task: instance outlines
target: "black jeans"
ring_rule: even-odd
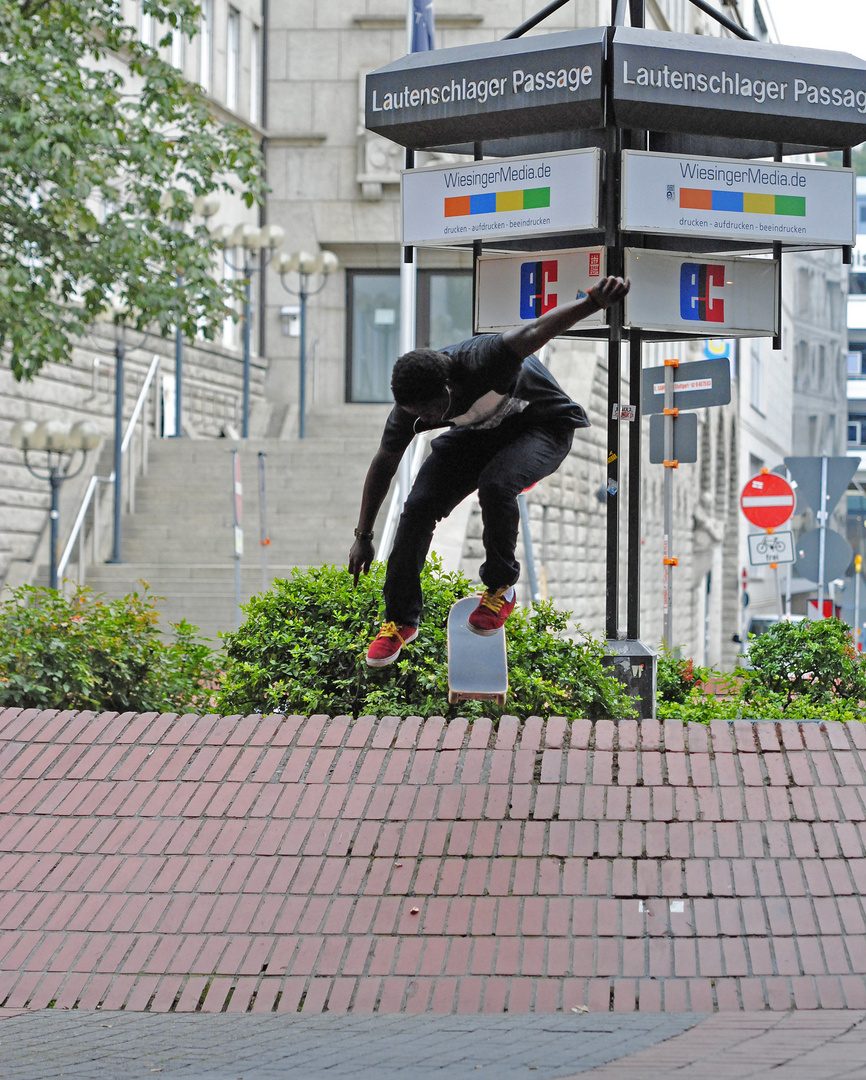
[[[516,583],[521,567],[515,556],[519,521],[518,494],[556,470],[570,451],[574,430],[570,425],[524,426],[516,417],[491,430],[452,429],[434,440],[404,506],[388,562],[384,592],[387,620],[400,624],[418,626],[423,605],[420,577],[437,522],[448,516],[461,501],[477,489],[482,516],[485,559],[479,574],[486,588],[493,591]]]

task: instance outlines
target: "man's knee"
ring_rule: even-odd
[[[522,490],[521,486],[505,476],[498,475],[485,478],[478,488],[478,494],[479,502],[482,507],[501,505],[514,501]]]

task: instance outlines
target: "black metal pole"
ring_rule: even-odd
[[[628,496],[627,637],[630,641],[640,638],[640,579],[641,557],[641,485],[642,481],[641,428],[641,414],[640,407],[642,368],[642,332],[637,328],[631,328],[629,343],[630,404],[633,414],[629,429],[628,468]]]
[[[523,23],[510,33],[506,34],[503,40],[519,38],[531,29],[569,2],[571,0],[554,0],[543,9]]]
[[[738,24],[734,22],[713,8],[707,0],[690,0],[688,1],[719,23],[724,26],[741,39],[755,41],[759,40]]]
[[[606,488],[606,638],[617,639],[619,635],[619,540],[620,422],[618,414],[621,397],[621,344],[623,336],[623,309],[621,304],[614,304],[608,311],[608,363]],[[609,41],[606,78],[606,143],[603,206],[607,258],[606,275],[621,276],[625,268],[620,223],[620,176],[622,149],[622,133],[613,123],[611,63],[611,50]],[[611,1],[611,16],[615,16],[616,0]],[[610,38],[614,32],[611,27],[607,32]]]
[[[55,591],[58,587],[58,549],[59,527],[59,493],[63,478],[59,462],[49,466],[49,479],[51,490],[51,497],[49,517],[49,587]]]
[[[121,553],[122,541],[122,450],[123,428],[124,375],[125,344],[121,335],[116,341],[114,353],[115,357],[115,405],[114,428],[114,495],[113,518],[113,540],[112,553],[107,562],[112,563],[119,563],[123,562]]]

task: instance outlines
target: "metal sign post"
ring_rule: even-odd
[[[671,555],[674,522],[673,503],[673,470],[678,468],[678,461],[674,457],[674,421],[679,412],[674,406],[674,370],[679,367],[679,360],[665,360],[664,387],[664,439],[665,455],[663,463],[665,467],[663,496],[664,508],[664,550],[663,554],[664,574],[664,640],[669,650],[673,647],[673,605],[672,598],[673,568],[678,565],[678,559]]]
[[[828,477],[828,457],[823,457],[821,461],[821,484],[820,509],[817,513],[819,533],[818,568],[818,620],[824,619],[824,586],[826,563],[826,543],[827,521],[829,514],[826,508]]]
[[[233,512],[233,534],[235,585],[236,615],[236,627],[240,627],[241,607],[241,560],[243,553],[242,507],[242,490],[240,456],[236,445],[232,451],[233,496],[232,500]]]
[[[259,451],[258,455],[259,475],[259,505],[262,590],[266,590],[268,586],[268,548],[271,542],[267,530],[266,479],[265,465],[267,453]]]

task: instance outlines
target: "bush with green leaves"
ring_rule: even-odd
[[[658,718],[676,718],[685,721],[708,722],[713,719],[768,719],[861,721],[866,719],[866,659],[854,649],[850,628],[835,618],[812,622],[780,622],[751,641],[749,652],[750,667],[728,676],[713,671],[716,693],[706,693],[701,685],[695,686],[683,696],[659,695]]]
[[[422,575],[425,607],[417,639],[402,652],[397,662],[377,670],[366,666],[365,652],[383,620],[382,593],[385,565],[375,562],[369,575],[362,576],[356,588],[346,567],[327,566],[296,571],[287,579],[275,581],[270,591],[256,596],[244,608],[246,620],[238,630],[224,635],[227,660],[217,704],[219,711],[244,713],[277,709],[298,714],[428,716],[558,715],[573,718],[635,716],[633,701],[602,665],[603,646],[585,636],[578,644],[566,638],[569,616],[547,603],[517,609],[507,622],[510,690],[504,710],[489,702],[465,702],[450,707],[447,700],[447,615],[454,601],[473,592],[470,580],[460,573],[445,573],[436,557],[427,562]]]
[[[173,625],[173,640],[168,640],[159,632],[156,599],[145,589],[118,600],[105,601],[84,587],[67,596],[57,590],[27,586],[12,590],[10,598],[0,603],[0,706],[122,711],[189,711],[207,708],[212,691],[207,686],[217,671],[209,645],[197,637],[197,628],[183,621]]]
[[[708,668],[696,666],[691,659],[682,658],[663,645],[657,656],[657,702],[669,702],[680,703],[686,700],[692,690],[697,689],[713,674]]]

